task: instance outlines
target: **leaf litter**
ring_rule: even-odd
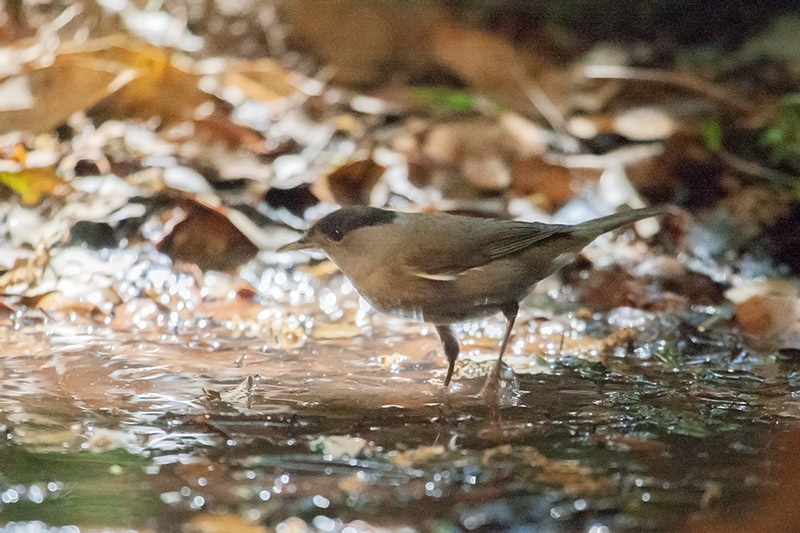
[[[693,71],[685,66],[705,57],[689,44],[631,50],[603,42],[578,42],[568,20],[554,20],[533,35],[487,7],[474,9],[467,21],[442,4],[379,10],[310,0],[269,5],[147,6],[80,3],[69,8],[12,1],[15,12],[0,23],[0,101],[0,329],[4,341],[0,367],[0,513],[10,528],[68,526],[181,531],[346,531],[547,529],[557,531],[650,530],[730,526],[730,511],[755,502],[741,524],[757,524],[776,488],[772,472],[783,456],[769,450],[797,425],[797,257],[791,223],[796,217],[797,130],[792,69],[752,70],[754,53],[785,63],[787,50],[768,44],[791,28],[791,17],[743,39],[729,61]],[[446,364],[430,327],[376,315],[327,259],[273,252],[336,205],[363,204],[571,223],[647,201],[679,203],[685,215],[601,239],[572,266],[542,283],[525,303],[505,361],[516,377],[498,405],[480,395],[482,378],[491,368],[503,328],[494,317],[458,326],[463,349],[450,393],[440,387]],[[395,62],[392,80],[383,75],[386,57]]]

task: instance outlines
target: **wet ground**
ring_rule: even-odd
[[[494,318],[460,330],[465,357],[449,393],[441,385],[445,365],[432,329],[361,312],[362,328],[343,317],[339,326],[303,323],[281,330],[285,343],[267,335],[235,333],[223,323],[204,322],[126,332],[77,320],[46,317],[5,320],[0,370],[0,514],[5,531],[137,530],[142,531],[499,531],[675,531],[705,518],[747,516],[750,506],[774,486],[785,442],[779,437],[800,421],[797,372],[792,361],[747,353],[726,324],[705,328],[713,314],[691,313],[678,320],[632,311],[578,321],[571,312],[543,314],[529,307],[517,326],[508,361],[518,371],[499,401],[480,394],[503,324]],[[621,315],[638,324],[632,342],[601,357],[591,343],[614,331]]]

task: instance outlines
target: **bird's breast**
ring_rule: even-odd
[[[378,274],[351,280],[358,291],[375,309],[384,313],[413,320],[442,324],[459,322],[493,314],[499,311],[503,304],[516,299],[516,292],[511,296],[506,288],[498,285],[497,274],[483,269],[457,276],[426,277],[415,275],[400,269],[396,269],[389,274],[384,271],[383,278],[378,278]]]

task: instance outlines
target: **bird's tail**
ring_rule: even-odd
[[[624,211],[584,222],[573,226],[572,230],[574,234],[582,236],[588,240],[592,240],[597,237],[607,232],[642,219],[664,215],[674,211],[675,207],[667,205],[662,205]]]

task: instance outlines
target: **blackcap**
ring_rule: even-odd
[[[460,349],[452,324],[500,312],[506,317],[506,326],[494,375],[499,380],[502,357],[508,343],[521,301],[530,293],[537,282],[568,264],[579,251],[601,234],[641,219],[666,214],[668,208],[654,207],[625,211],[574,225],[566,225],[478,218],[440,213],[408,213],[361,206],[342,208],[320,219],[297,241],[281,247],[278,251],[321,249],[352,282],[359,293],[378,311],[432,324],[437,331],[449,364],[444,384],[449,385]]]

